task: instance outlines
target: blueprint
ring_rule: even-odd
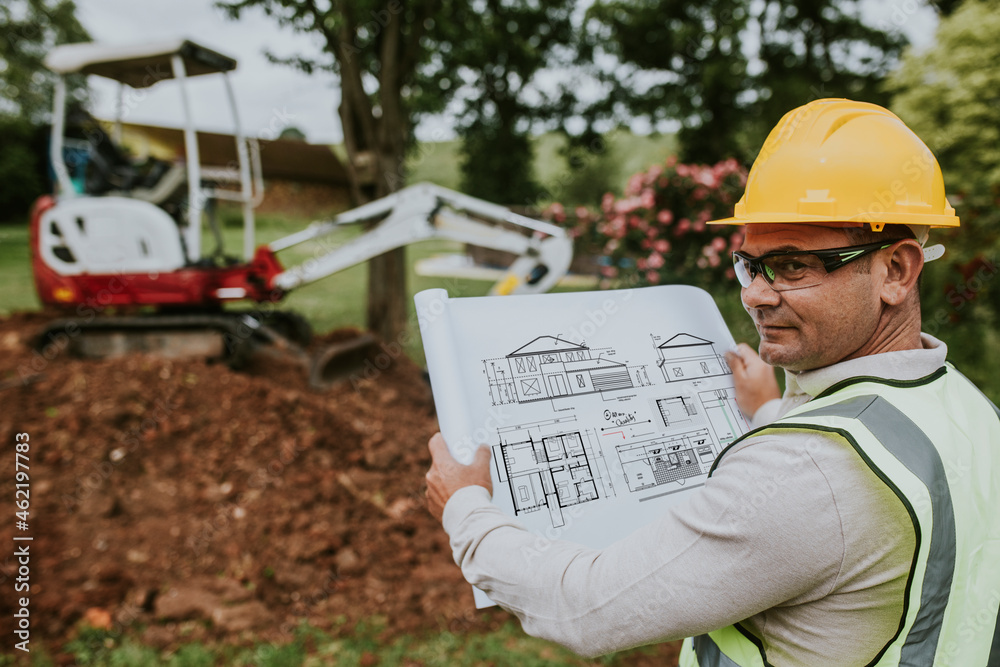
[[[709,294],[690,286],[659,286],[627,290],[491,297],[450,298],[445,290],[427,290],[416,295],[415,301],[441,432],[457,459],[470,462],[478,445],[492,448],[493,502],[546,540],[565,539],[600,548],[650,524],[658,515],[704,484],[708,471],[721,450],[749,429],[736,404],[731,373],[723,354],[735,344]],[[477,606],[491,603],[477,590]]]

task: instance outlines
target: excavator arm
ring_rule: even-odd
[[[267,250],[275,253],[309,241],[318,240],[345,225],[376,221],[373,227],[351,241],[299,265],[270,276],[270,288],[285,292],[310,283],[394,249],[413,243],[433,239],[445,239],[510,252],[518,256],[491,290],[491,294],[537,293],[547,291],[567,273],[572,257],[572,241],[562,228],[517,214],[507,208],[427,183],[420,183],[346,212],[329,221],[314,223],[307,229],[270,243]]]

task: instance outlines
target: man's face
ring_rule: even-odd
[[[819,368],[863,354],[858,351],[873,338],[878,325],[882,304],[871,274],[851,264],[829,273],[818,286],[776,293],[760,275],[741,293],[743,305],[753,320],[761,339],[759,351],[762,359],[769,364],[795,371]],[[755,257],[774,251],[827,249],[851,245],[843,229],[815,225],[793,224],[749,224],[741,251]]]

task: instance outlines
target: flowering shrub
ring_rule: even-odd
[[[656,165],[631,177],[621,198],[605,193],[599,213],[580,206],[569,217],[561,204],[553,204],[546,211],[546,217],[566,226],[576,241],[577,253],[594,253],[600,256],[602,287],[624,284],[635,286],[669,283],[688,283],[708,288],[732,283],[734,276],[729,256],[743,241],[743,228],[726,225],[708,226],[706,221],[730,216],[745,186],[747,173],[733,158],[711,166],[677,163],[673,156],[662,165]]]

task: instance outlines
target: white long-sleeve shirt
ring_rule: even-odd
[[[751,437],[728,452],[706,484],[648,526],[604,549],[592,549],[565,541],[544,541],[491,504],[489,493],[478,485],[461,489],[446,504],[443,520],[456,560],[466,579],[520,619],[525,632],[558,642],[583,655],[595,655],[643,644],[701,634],[741,621],[763,641],[770,663],[777,665],[847,665],[867,663],[895,633],[902,613],[905,584],[915,544],[914,529],[902,503],[841,437],[832,434],[791,432]],[[769,422],[842,380],[862,375],[901,380],[921,379],[943,365],[947,351],[944,343],[924,334],[923,349],[877,354],[798,374],[786,373],[785,396],[762,406],[752,421],[756,427]]]

